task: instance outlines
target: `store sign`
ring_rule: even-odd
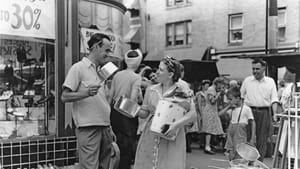
[[[2,0],[0,7],[0,34],[12,35],[23,36],[35,37],[40,38],[55,39],[55,0]]]
[[[113,33],[105,31],[102,31],[94,29],[81,28],[81,53],[89,53],[88,47],[89,48],[87,43],[92,35],[96,33],[101,33],[106,35],[110,37],[112,45],[112,47],[111,49],[113,54],[112,55],[116,57],[121,57],[121,43],[120,36],[117,35]]]

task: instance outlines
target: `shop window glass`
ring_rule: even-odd
[[[55,82],[54,78],[55,74],[54,59],[55,51],[55,40],[41,39],[27,37],[6,35],[0,35],[0,95],[0,138],[13,138],[34,136],[38,135],[55,134],[55,110],[54,106],[55,92]]]

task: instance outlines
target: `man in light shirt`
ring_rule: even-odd
[[[77,139],[79,162],[79,169],[105,169],[109,168],[111,155],[111,148],[113,140],[115,136],[110,127],[110,115],[111,109],[106,97],[104,86],[101,85],[101,80],[97,72],[98,66],[103,66],[108,60],[109,54],[111,51],[111,43],[110,38],[106,35],[98,33],[92,35],[88,42],[89,50],[90,51],[88,56],[82,58],[82,60],[74,64],[70,68],[63,84],[63,91],[60,99],[64,102],[68,102],[72,103],[72,116],[76,127],[75,132]]]
[[[277,113],[277,104],[272,104],[278,102],[277,90],[275,83],[273,79],[264,75],[266,67],[266,62],[260,59],[255,59],[252,63],[252,67],[253,75],[246,78],[243,82],[241,88],[241,95],[244,100],[244,103],[251,108],[253,113],[256,126],[256,146],[261,156],[258,160],[263,161],[267,151],[267,143],[270,139],[272,135],[271,130],[272,132],[272,111]]]

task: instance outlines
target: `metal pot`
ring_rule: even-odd
[[[98,70],[98,74],[101,81],[101,82],[104,81],[114,74],[116,71],[117,73],[118,67],[111,62],[109,62],[107,63]]]
[[[115,101],[114,107],[117,111],[126,116],[130,118],[134,118],[136,116],[140,109],[140,107],[137,103],[133,101],[128,98],[126,98],[122,96],[121,97],[120,96],[116,102]]]
[[[248,166],[249,161],[248,161],[244,159],[235,159],[230,161],[229,162],[229,163],[232,168],[230,169],[235,168],[247,168]]]
[[[241,143],[237,145],[236,150],[239,155],[244,159],[250,161],[256,161],[260,156],[259,152],[258,151],[255,146],[251,145],[247,143]]]

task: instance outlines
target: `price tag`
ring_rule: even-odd
[[[55,38],[55,0],[7,0],[1,1],[0,10],[0,34],[24,36],[53,39]]]

